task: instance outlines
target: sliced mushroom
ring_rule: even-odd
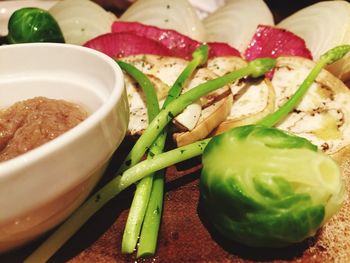
[[[194,129],[190,131],[179,133],[174,133],[173,137],[179,147],[207,137],[215,127],[217,127],[220,123],[226,119],[226,117],[229,113],[232,106],[232,95],[229,95],[214,103],[210,106],[202,110],[202,113],[198,123]]]
[[[173,123],[182,131],[189,131],[193,130],[196,126],[200,118],[202,110],[202,106],[198,101],[197,103],[193,103],[186,107],[186,109],[180,114],[176,117],[174,118]]]
[[[217,100],[227,96],[230,93],[228,85],[218,89],[204,96],[198,101],[193,103],[186,108],[182,113],[175,117],[173,122],[177,126],[182,130],[188,130],[190,131],[194,129],[200,118],[202,109],[203,109],[213,104]],[[196,71],[194,75],[188,83],[183,89],[183,93],[201,84],[218,77],[217,75],[207,68],[201,68]]]
[[[202,111],[200,115],[198,115],[198,103],[191,106],[197,110],[192,109],[191,114],[186,113],[187,109],[175,119],[175,123],[181,131],[184,131],[183,126],[190,127],[190,123],[192,128],[188,128],[188,132],[177,133],[173,136],[178,146],[187,144],[194,141],[207,137],[220,123],[224,121],[229,114],[232,103],[232,97],[230,87],[235,85],[223,87],[201,98]],[[246,61],[238,57],[217,57],[212,59],[208,60],[206,68],[199,69],[194,77],[189,83],[185,90],[187,90],[207,81],[224,75],[247,65]],[[183,115],[190,116],[184,123],[183,119],[179,122]],[[194,118],[201,116],[196,120]],[[194,126],[192,125],[198,123]]]

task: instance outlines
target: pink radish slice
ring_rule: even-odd
[[[299,56],[307,58],[312,59],[311,53],[306,46],[305,41],[301,38],[289,31],[275,27],[269,26],[259,25],[250,43],[245,51],[244,56],[248,61],[261,57],[267,57],[276,58],[283,55],[288,56]]]
[[[132,55],[145,54],[151,54],[163,56],[172,56],[171,52],[161,44],[153,40],[138,36],[134,34],[130,33],[108,33],[92,39],[85,43],[84,46],[97,50],[109,56],[114,58],[118,58]]]
[[[167,29],[163,29],[153,26],[146,25],[136,22],[125,22],[117,21],[112,24],[112,32],[117,33],[127,32],[136,34],[136,35],[140,36],[157,41],[170,50],[173,56],[182,58],[190,60],[193,52],[201,43],[177,32],[178,31]],[[224,56],[240,56],[239,51],[225,43],[208,43],[210,50],[209,57]]]

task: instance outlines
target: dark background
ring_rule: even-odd
[[[288,16],[289,15],[302,8],[313,4],[322,1],[308,0],[265,0],[265,1],[273,13],[275,19],[275,23],[277,23],[283,18]]]

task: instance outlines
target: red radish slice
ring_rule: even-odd
[[[217,42],[211,42],[207,44],[210,46],[209,54],[209,58],[217,57],[222,56],[234,56],[239,57],[241,56],[239,51],[236,49],[225,43]]]
[[[170,50],[173,56],[180,57],[186,59],[190,59],[193,51],[200,45],[200,42],[196,41],[173,30],[166,29],[166,30],[153,26],[146,25],[136,22],[121,22],[120,21],[112,23],[112,32],[116,33],[120,33],[125,32],[132,33],[141,37],[147,38],[156,41],[165,47]]]
[[[97,50],[109,56],[114,58],[118,58],[132,55],[145,54],[151,54],[163,56],[172,56],[169,50],[159,43],[150,39],[144,38],[131,33],[108,33],[92,39],[85,43],[84,46]]]
[[[249,61],[261,57],[268,57],[275,58],[279,56],[286,55],[299,56],[307,58],[312,59],[311,53],[306,46],[305,41],[301,38],[291,32],[287,31],[287,30],[269,26],[259,25],[249,45],[244,54],[244,57]]]
[[[117,33],[121,33],[126,32],[135,34],[146,38],[151,39],[160,43],[170,50],[173,56],[183,58],[188,60],[192,58],[191,57],[193,52],[201,43],[177,32],[176,30],[163,29],[153,26],[146,25],[136,22],[125,22],[117,21],[112,24],[112,32]],[[225,43],[208,43],[210,50],[209,57],[222,56],[240,56],[239,51]]]

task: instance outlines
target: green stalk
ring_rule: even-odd
[[[100,190],[94,194],[78,209],[31,255],[27,258],[25,262],[45,262],[95,213],[104,205],[124,189],[148,175],[162,169],[179,162],[192,158],[201,154],[210,139],[206,139],[165,153],[154,156],[154,158],[143,161],[125,171],[121,176],[117,176]],[[135,145],[140,151],[135,152],[139,155],[134,156],[133,160],[140,160],[147,149],[150,146],[173,116],[178,114],[191,103],[206,94],[227,84],[249,75],[256,77],[263,75],[275,65],[275,59],[262,58],[251,61],[248,66],[198,86],[185,93],[171,103],[157,115]]]
[[[128,218],[125,227],[122,242],[122,253],[133,253],[140,235],[141,230],[141,226],[144,227],[144,221],[146,213],[148,210],[149,203],[154,186],[154,174],[152,173],[138,182],[133,201],[131,206],[129,212]],[[166,135],[164,131],[157,137],[155,144],[154,142],[150,148],[149,160],[155,156],[163,152],[163,147],[159,147],[165,144]],[[158,235],[155,232],[154,235]]]
[[[296,106],[302,99],[323,68],[327,65],[333,63],[341,58],[347,53],[348,53],[350,49],[350,45],[343,45],[337,47],[330,50],[320,57],[319,61],[317,62],[315,66],[303,82],[298,89],[288,101],[284,104],[275,112],[267,116],[257,123],[258,124],[270,127],[272,127],[285,118]]]
[[[184,161],[202,154],[206,145],[207,145],[210,140],[210,138],[200,141],[181,147],[175,149],[155,156],[154,155],[153,159],[148,159],[141,162],[125,171],[120,178],[119,184],[117,188],[118,193],[137,181],[141,179],[145,176],[177,163]]]
[[[150,196],[152,187],[153,181],[152,175],[144,178],[136,185],[136,189],[132,203],[129,212],[123,236],[122,243],[122,253],[132,253],[136,245],[146,210],[148,201]],[[142,88],[146,97],[146,105],[149,122],[158,114],[160,110],[156,92],[153,85],[147,77],[140,71],[135,67],[127,63],[121,61],[117,61],[118,65],[131,76],[133,77]]]
[[[148,207],[156,206],[161,208],[163,201],[163,188],[164,182],[160,183],[163,179],[159,171],[156,185],[153,184],[154,176],[154,173],[142,179],[137,185],[132,204],[131,205],[122,240],[122,253],[133,253],[139,237],[141,226],[143,223],[141,235],[144,236],[139,240],[145,240],[139,243],[139,248],[137,249],[147,250],[147,255],[155,252],[159,227],[161,218],[161,213],[156,216],[152,217],[151,227],[147,227],[148,221],[144,222],[145,215],[152,213]],[[202,45],[193,52],[193,58],[177,79],[172,87],[170,88],[169,93],[163,105],[163,108],[180,95],[184,84],[188,78],[192,75],[195,69],[206,62],[208,55],[208,45]],[[163,131],[150,148],[151,157],[162,152],[163,151],[166,139],[166,131]],[[135,68],[128,67],[127,71],[129,74],[129,70],[135,71]],[[148,203],[152,199],[152,204]],[[137,74],[143,74],[141,71]],[[149,117],[149,120],[154,119]],[[142,230],[147,228],[147,231]],[[145,75],[143,78],[147,78]],[[158,114],[159,110],[156,113]]]
[[[151,193],[153,186],[153,174],[150,174],[138,182],[136,186],[136,189],[132,203],[130,207],[128,216],[123,235],[122,242],[122,253],[133,253],[136,246],[144,219],[147,209],[148,204],[150,199]],[[155,154],[161,153],[163,151],[157,152],[153,152],[156,150],[151,146],[150,150]],[[164,137],[160,135],[157,139],[162,137]],[[152,159],[149,154],[148,158]]]
[[[192,59],[183,71],[176,80],[172,87],[170,89],[163,105],[163,109],[166,106],[175,99],[181,94],[182,88],[187,80],[193,73],[195,69],[199,66],[203,65],[207,61],[208,57],[208,47],[207,45],[203,45],[196,49],[192,55]]]
[[[130,64],[126,63],[122,61],[116,61],[120,67],[122,69],[128,73],[129,75],[133,77],[142,88],[146,97],[147,109],[148,118],[151,120],[158,114],[160,109],[159,104],[157,97],[157,95],[154,87],[150,80],[140,71],[137,68]]]
[[[157,247],[158,236],[161,220],[163,207],[164,187],[164,170],[155,173],[153,180],[153,185],[148,205],[140,235],[139,244],[137,251],[137,258],[141,258],[148,257],[154,255]]]
[[[159,171],[153,175],[153,183],[151,193],[146,212],[140,236],[138,249],[137,250],[137,257],[143,257],[152,255],[156,252],[158,234],[162,215],[164,186],[164,171]],[[171,87],[162,108],[163,109],[180,95],[185,82],[190,78],[197,67],[204,64],[207,60],[208,56],[208,45],[202,45],[193,52],[192,59]],[[165,127],[164,132],[158,137],[155,144],[163,151],[167,132]],[[154,149],[150,150],[154,153]]]
[[[156,156],[152,159],[145,160],[137,164],[126,171],[123,174],[116,177],[95,193],[60,226],[39,248],[24,261],[28,263],[46,262],[71,236],[78,231],[83,224],[102,207],[109,201],[117,195],[123,190],[148,175],[155,172],[182,161],[201,155],[210,139],[202,140],[161,154]]]

